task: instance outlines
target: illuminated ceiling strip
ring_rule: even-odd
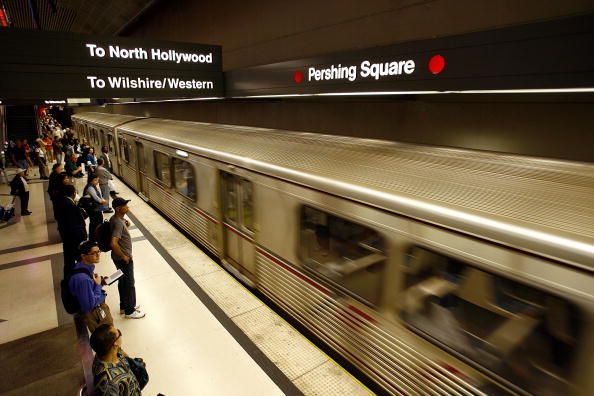
[[[272,98],[295,97],[330,96],[360,96],[411,95],[438,94],[489,94],[512,93],[581,93],[594,92],[594,88],[547,88],[543,89],[519,89],[497,90],[472,90],[450,91],[381,91],[359,92],[316,93],[306,94],[251,95],[245,96],[235,96],[231,98]]]
[[[106,103],[103,105],[119,105],[128,104],[147,103],[151,103],[174,102],[198,101],[218,100],[226,99],[223,97],[207,97],[203,98],[194,98],[172,99],[153,100],[139,101],[118,102]]]

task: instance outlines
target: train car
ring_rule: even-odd
[[[115,128],[120,143],[124,181],[220,259],[228,269],[247,284],[258,289],[391,394],[426,395],[539,394],[588,394],[594,386],[591,370],[594,365],[594,165],[483,152],[285,131],[148,118],[128,122]],[[83,123],[96,115],[83,113],[77,117]]]
[[[91,147],[94,147],[96,156],[99,157],[103,146],[107,146],[111,155],[113,155],[112,164],[113,172],[119,176],[120,174],[119,149],[117,145],[117,139],[115,127],[131,121],[143,118],[139,117],[124,115],[116,115],[100,113],[85,113],[85,117],[81,118],[76,115],[72,116],[75,136],[81,140],[85,139]]]

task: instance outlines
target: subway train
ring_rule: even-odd
[[[72,116],[76,133],[95,147],[109,146],[115,174],[217,258],[227,269],[248,286],[257,289],[370,378],[386,393],[406,395],[592,394],[594,379],[594,165],[513,155],[318,134],[88,112]]]

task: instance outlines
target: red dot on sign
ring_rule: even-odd
[[[435,55],[429,60],[428,67],[430,72],[435,75],[441,73],[445,67],[445,58],[441,55]]]
[[[301,83],[303,80],[303,73],[300,71],[295,71],[294,74],[294,81],[297,83]]]

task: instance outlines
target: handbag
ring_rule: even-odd
[[[112,191],[116,191],[114,181],[110,179],[109,181],[108,179],[108,185],[110,193]]]
[[[146,369],[146,365],[141,358],[137,358],[125,357],[131,370],[135,376],[139,384],[141,391],[145,387],[149,380],[149,376]]]

